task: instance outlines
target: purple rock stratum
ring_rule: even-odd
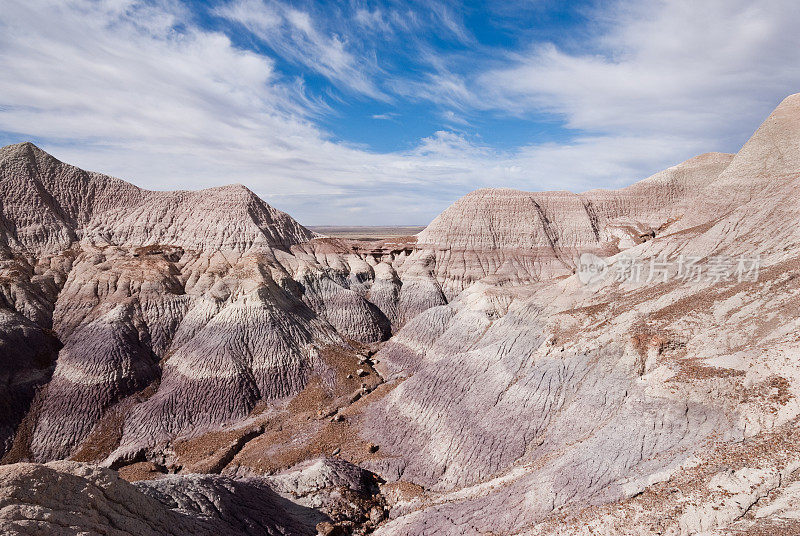
[[[463,196],[416,236],[358,240],[318,236],[239,185],[192,192],[153,192],[63,163],[28,142],[0,149],[0,532],[4,534],[547,535],[800,534],[800,94],[785,99],[737,154],[705,153],[620,190],[576,193],[483,189]],[[582,278],[586,258],[598,260],[601,277]]]

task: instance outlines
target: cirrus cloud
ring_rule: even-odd
[[[566,47],[529,39],[512,49],[482,44],[445,3],[431,2],[333,9],[323,21],[319,12],[302,4],[290,6],[271,0],[240,0],[218,4],[209,14],[229,24],[215,27],[200,23],[195,10],[179,1],[111,0],[9,0],[0,14],[0,135],[8,143],[31,139],[64,161],[122,177],[147,188],[198,188],[239,181],[306,224],[424,224],[459,196],[483,186],[575,190],[624,185],[703,151],[736,149],[777,102],[800,86],[798,8],[791,2],[769,1],[753,5],[737,0],[704,2],[702,6],[677,0],[607,4],[589,37]],[[424,106],[439,125],[407,147],[381,153],[334,137],[321,123],[340,114],[338,107],[352,98],[375,102],[381,111],[365,115],[383,125],[399,124],[406,107]],[[560,121],[558,137],[526,140],[502,150],[483,141],[482,123],[502,130],[504,118],[529,121],[534,128],[542,116]],[[341,95],[312,90],[304,76],[281,70],[281,61],[289,61],[343,89]],[[385,61],[375,51],[381,41],[394,48],[403,41],[419,63],[412,69],[397,68],[409,59]],[[238,32],[242,29],[269,48],[244,46]],[[443,34],[453,41],[451,48],[436,47]]]

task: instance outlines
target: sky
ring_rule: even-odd
[[[0,145],[30,140],[65,162],[120,177],[146,189],[197,189],[239,182],[305,225],[425,225],[461,195],[482,187],[578,191],[625,186],[693,156],[710,151],[736,152],[781,99],[800,90],[800,4],[794,0],[477,1],[417,0],[408,1],[160,0],[0,0]]]

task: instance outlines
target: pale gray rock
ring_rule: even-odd
[[[693,199],[698,189],[714,180],[731,162],[733,155],[709,153],[689,160],[626,188],[614,191],[596,190],[580,194],[568,192],[525,192],[506,188],[477,190],[456,201],[418,235],[417,250],[412,256],[412,266],[424,265],[440,282],[447,298],[451,299],[477,280],[490,275],[500,282],[522,283],[568,275],[574,271],[575,259],[579,253],[591,251],[603,254],[612,254],[642,242],[683,213],[677,209],[681,201]]]
[[[265,478],[273,490],[296,503],[322,512],[334,522],[349,522],[359,524],[371,517],[379,517],[375,524],[383,520],[384,503],[380,493],[378,481],[373,474],[340,458],[335,457],[309,460],[280,473]]]
[[[111,470],[70,462],[54,462],[47,464],[16,464],[0,467],[0,530],[5,534],[32,535],[76,535],[80,534],[137,535],[241,534],[254,535],[312,535],[316,533],[314,526],[323,516],[280,497],[258,478],[237,480],[211,475],[167,476],[159,480],[131,484],[121,479]]]

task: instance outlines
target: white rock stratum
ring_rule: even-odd
[[[192,192],[146,192],[125,182],[67,166],[28,143],[0,151],[0,443],[4,466],[0,468],[0,528],[12,533],[43,533],[57,523],[65,532],[192,533],[368,533],[387,535],[800,534],[800,352],[800,96],[787,97],[736,155],[704,154],[618,191],[528,193],[506,189],[478,190],[458,200],[416,237],[378,242],[339,240],[315,235],[239,186]],[[673,259],[696,258],[708,271],[697,280],[675,276],[634,283],[612,277],[629,260]],[[586,252],[605,258],[608,276],[585,286],[575,272],[578,257]],[[755,281],[719,275],[758,255],[760,275]],[[56,493],[27,493],[26,480]]]

